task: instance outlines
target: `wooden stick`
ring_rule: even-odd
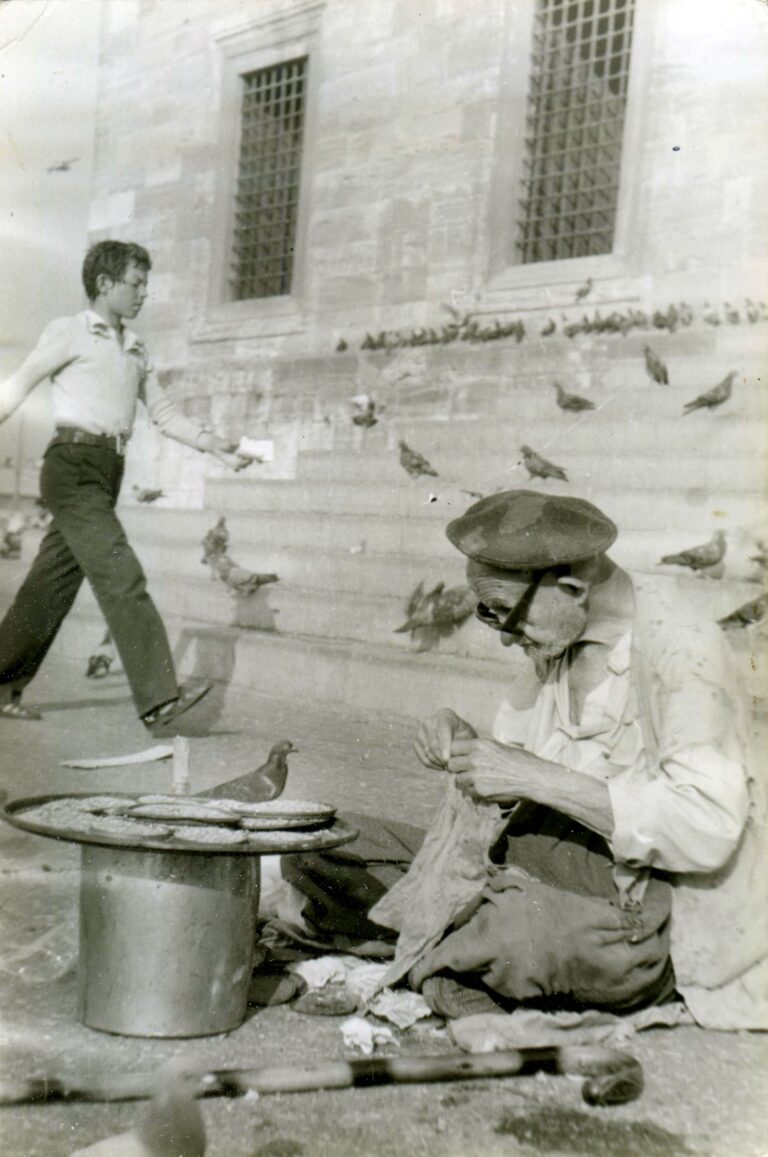
[[[539,1071],[576,1074],[587,1077],[581,1092],[591,1104],[617,1104],[636,1099],[643,1090],[643,1073],[639,1062],[630,1055],[599,1045],[526,1048],[474,1055],[465,1054],[360,1058],[327,1062],[308,1068],[269,1067],[219,1070],[198,1073],[197,1097],[227,1096],[236,1097],[250,1093],[296,1092],[402,1083],[414,1083],[528,1075]],[[0,1079],[0,1105],[65,1101],[108,1102],[144,1099],[153,1096],[157,1084],[156,1073],[109,1074],[84,1082],[62,1078]]]

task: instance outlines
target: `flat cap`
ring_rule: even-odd
[[[554,566],[586,560],[602,553],[614,542],[618,532],[616,525],[591,503],[583,499],[565,496],[551,496],[523,489],[502,492],[484,498],[470,506],[464,514],[449,523],[446,529],[447,537],[462,553],[479,562],[507,570],[547,569]]]

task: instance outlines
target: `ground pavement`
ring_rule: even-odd
[[[619,1157],[704,1153],[733,1157],[758,1157],[768,1151],[768,1113],[765,1108],[766,1037],[758,1034],[719,1034],[681,1028],[641,1033],[631,1045],[645,1068],[647,1090],[638,1102],[615,1109],[590,1109],[580,1099],[578,1080],[546,1076],[445,1084],[271,1095],[239,1100],[210,1099],[202,1103],[212,1157],[487,1157],[520,1152]],[[257,766],[275,740],[289,737],[296,745],[286,794],[426,823],[441,790],[441,775],[421,769],[411,751],[413,721],[330,710],[312,704],[269,700],[219,686],[188,721],[192,742],[191,789],[197,791]],[[149,1070],[173,1057],[185,1057],[204,1067],[316,1063],[345,1056],[337,1018],[303,1016],[287,1007],[253,1010],[243,1026],[232,1033],[188,1041],[146,1040],[114,1036],[87,1029],[77,1022],[75,962],[63,976],[46,984],[23,982],[8,965],[0,974],[2,1070],[4,1075]],[[151,742],[134,715],[124,679],[120,673],[94,684],[84,680],[82,662],[58,642],[27,699],[42,706],[46,718],[36,725],[0,720],[1,785],[15,796],[62,790],[171,790],[170,764],[81,772],[60,768],[60,759],[137,751]],[[2,907],[2,959],[77,912],[78,849],[0,825],[0,899]],[[137,1115],[137,1105],[71,1105],[0,1108],[0,1153],[5,1157],[65,1157],[73,1150],[128,1127]],[[451,1046],[434,1018],[400,1037],[399,1052],[444,1052]]]

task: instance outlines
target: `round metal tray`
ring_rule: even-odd
[[[204,844],[178,839],[174,837],[153,839],[147,835],[136,839],[96,833],[88,833],[26,820],[23,812],[55,800],[84,799],[107,793],[90,791],[77,793],[56,793],[7,801],[0,811],[0,817],[17,828],[45,837],[73,843],[156,852],[175,852],[225,855],[259,855],[300,853],[310,851],[323,851],[341,846],[355,839],[359,833],[335,818],[322,829],[257,832],[248,831],[248,841],[240,844]],[[112,796],[134,799],[138,798],[131,793],[109,792]],[[179,826],[187,826],[185,822],[179,821]],[[286,837],[278,842],[277,835]]]

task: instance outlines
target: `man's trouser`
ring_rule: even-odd
[[[13,694],[20,694],[38,670],[74,600],[85,576],[91,585],[120,656],[140,716],[179,694],[173,661],[164,625],[146,589],[146,578],[115,513],[125,460],[112,448],[82,444],[56,444],[55,436],[45,455],[40,483],[41,495],[54,516],[30,570],[0,628],[0,701],[7,702]]]
[[[622,911],[613,878],[611,857],[606,841],[566,816],[545,807],[526,804],[492,853],[495,862],[524,868],[531,879],[509,878],[498,891],[490,883],[477,905],[460,926],[453,926],[410,975],[419,984],[428,976],[442,972],[472,985],[483,985],[502,1000],[568,1008],[588,1006],[626,1010],[668,999],[674,991],[674,978],[669,957],[670,884],[652,876],[640,911]],[[362,832],[359,840],[333,852],[284,857],[282,874],[308,899],[302,911],[309,931],[332,946],[351,944],[354,939],[392,941],[394,934],[369,920],[365,914],[405,870],[421,844],[423,833],[408,825],[348,814],[342,818]]]

